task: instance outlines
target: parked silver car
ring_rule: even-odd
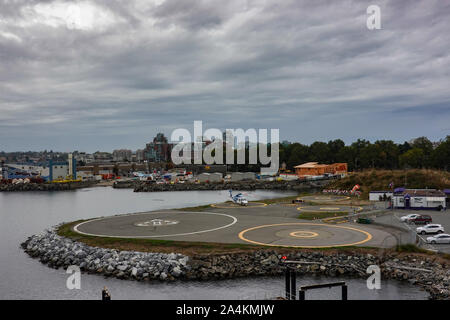
[[[416,228],[416,233],[424,235],[424,234],[439,233],[444,233],[444,228],[439,224],[429,224],[424,226]]]
[[[427,243],[436,244],[450,244],[450,235],[448,234],[437,234],[437,235],[429,237],[427,237]]]

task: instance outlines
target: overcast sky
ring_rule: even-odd
[[[213,0],[50,1],[0,0],[0,151],[52,149],[62,151],[80,150],[87,151],[142,148],[160,131],[169,136],[174,128],[192,129],[194,120],[202,120],[205,128],[280,128],[280,139],[305,143],[340,138],[349,143],[357,139],[391,139],[398,142],[425,135],[436,141],[450,134],[450,0],[406,1],[346,1],[290,0],[277,1]],[[381,30],[367,30],[367,7],[373,3],[381,8]]]

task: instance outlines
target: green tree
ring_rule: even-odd
[[[380,140],[375,142],[379,149],[378,151],[377,160],[378,167],[389,169],[393,169],[398,168],[398,164],[399,148],[393,141],[389,140]]]
[[[320,163],[329,163],[330,161],[330,150],[328,144],[324,142],[314,142],[309,148],[310,157],[311,161],[316,161]]]
[[[351,146],[345,146],[338,152],[337,157],[337,162],[344,162],[348,164],[348,169],[351,171],[355,170],[355,160],[357,157],[357,149]]]
[[[293,143],[295,144],[291,144],[290,152],[288,160],[286,162],[288,168],[291,169],[295,166],[309,161],[309,148],[306,146],[302,144],[298,143]]]
[[[428,138],[424,137],[421,137],[414,139],[411,144],[412,148],[417,148],[422,149],[425,155],[429,155],[432,153],[433,149],[433,145],[431,141]]]
[[[448,170],[450,169],[450,136],[447,136],[445,140],[440,143],[436,149],[434,149],[431,155],[431,161],[434,167],[437,168],[441,169]]]
[[[398,145],[399,153],[400,154],[402,154],[410,150],[411,149],[412,149],[411,145],[407,142],[406,141],[402,144]]]
[[[408,167],[417,168],[422,168],[424,164],[425,156],[425,154],[423,150],[419,148],[413,148],[403,154],[399,157],[400,166],[404,168]]]
[[[343,148],[345,147],[345,143],[341,139],[337,139],[335,140],[331,140],[328,142],[329,158],[330,159],[328,159],[330,163],[339,162],[338,157],[338,155]]]

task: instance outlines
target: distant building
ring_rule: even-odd
[[[167,138],[162,133],[158,133],[156,137],[154,138],[152,142],[146,144],[144,151],[144,159],[150,162],[169,162],[171,158],[172,144],[168,143]]]
[[[93,154],[95,161],[100,162],[110,162],[114,159],[113,158],[112,154],[107,152],[102,152],[98,151]]]
[[[132,151],[127,149],[120,149],[118,150],[114,150],[112,154],[113,161],[116,162],[121,162],[132,161]]]
[[[84,152],[74,152],[74,156],[77,162],[81,162],[85,164],[94,162],[95,160],[94,156],[95,155]]]
[[[394,190],[393,200],[393,204],[394,208],[409,209],[446,209],[446,195],[443,191],[432,189],[410,189],[398,188]]]
[[[326,174],[347,174],[348,170],[347,163],[320,164],[317,162],[308,162],[294,167],[296,173],[299,177],[310,176],[318,176]]]
[[[139,162],[143,162],[145,159],[145,153],[143,149],[140,149],[136,150],[135,156],[135,160],[133,161]]]
[[[68,162],[55,162],[51,160],[49,162],[40,164],[31,164],[10,163],[5,165],[4,178],[10,178],[8,179],[19,178],[23,178],[33,176],[39,176],[49,181],[59,180],[63,180],[67,178],[71,174],[72,174],[69,170],[69,166]]]

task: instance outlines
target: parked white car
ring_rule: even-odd
[[[427,243],[436,244],[450,244],[450,235],[448,234],[438,234],[438,235],[427,237]]]
[[[410,220],[415,218],[419,216],[419,214],[408,214],[410,215],[403,216],[399,219],[403,222],[408,222]]]
[[[416,233],[424,235],[424,234],[437,233],[444,233],[444,228],[439,224],[429,224],[424,226],[416,228]]]

